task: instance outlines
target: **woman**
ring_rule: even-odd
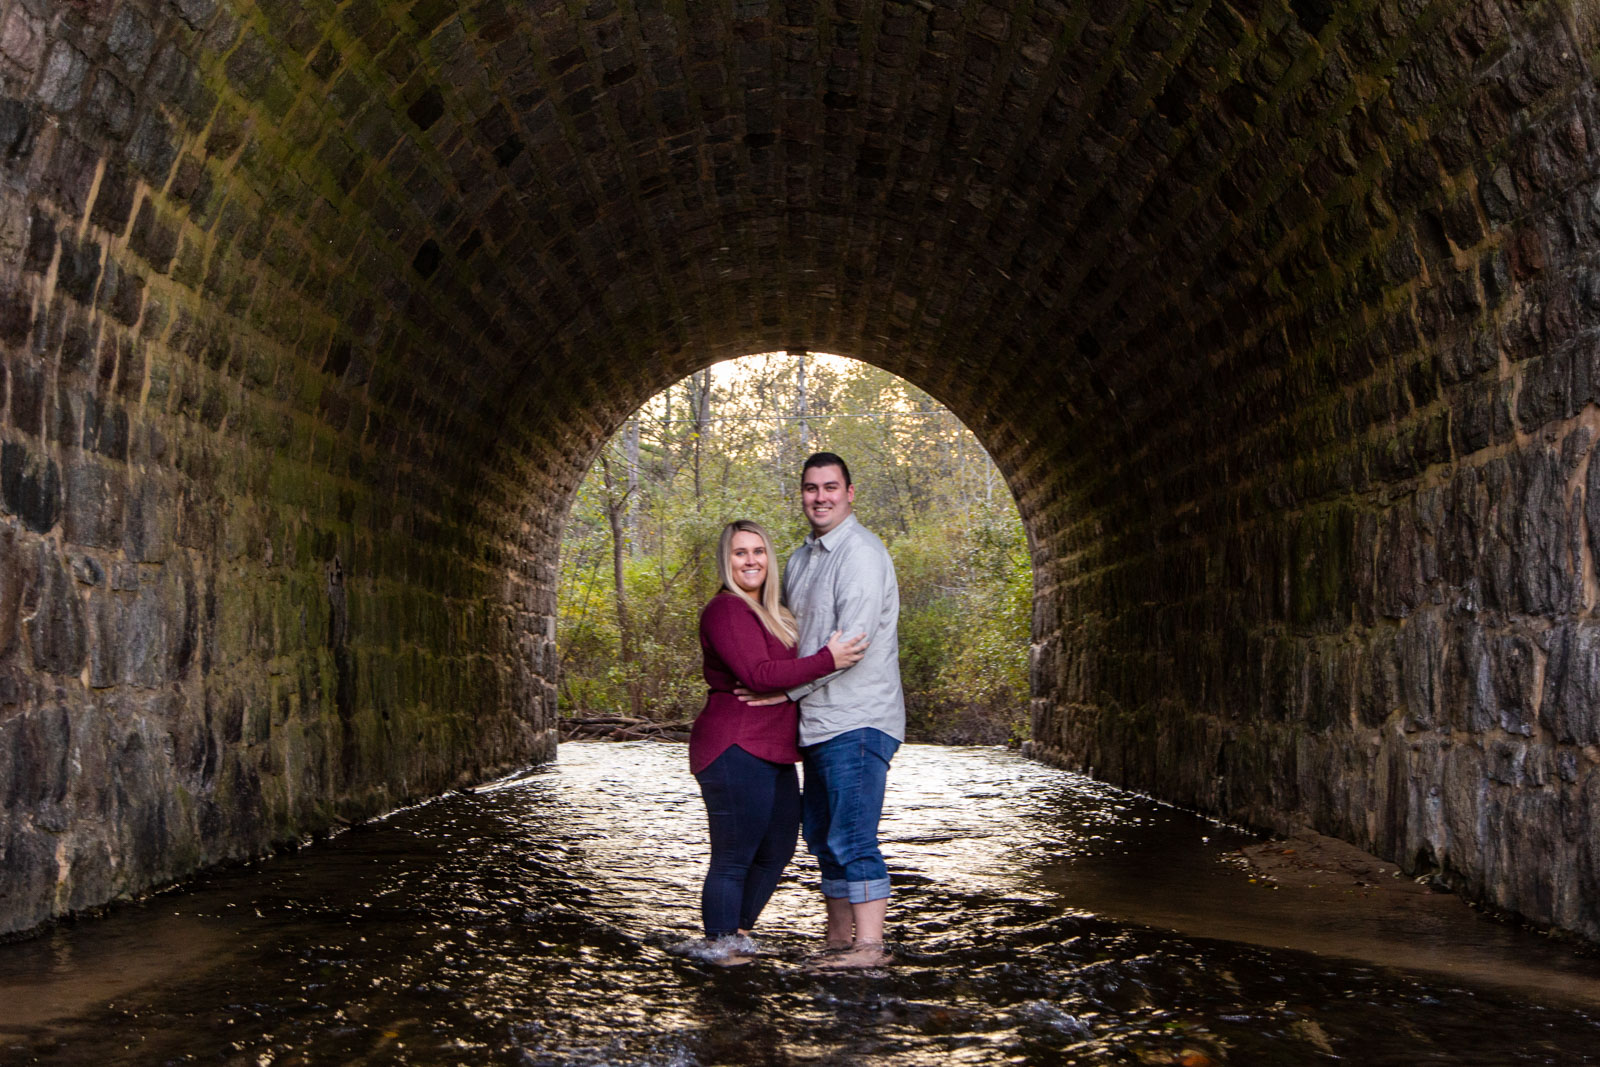
[[[796,846],[801,807],[796,769],[798,710],[793,701],[759,707],[745,705],[732,692],[737,685],[762,693],[793,688],[860,661],[865,650],[864,636],[844,640],[838,631],[816,654],[797,659],[797,629],[792,615],[781,605],[769,539],[759,523],[740,519],[723,528],[716,557],[724,587],[701,612],[700,627],[704,677],[710,690],[705,706],[693,724],[689,743],[690,767],[700,785],[710,821],[711,859],[702,894],[702,916],[708,941],[748,933],[773,892]],[[725,941],[722,962],[747,962]]]

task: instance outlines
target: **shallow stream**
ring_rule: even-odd
[[[757,930],[774,954],[742,968],[719,968],[678,952],[697,932],[698,886],[704,863],[704,813],[681,744],[565,743],[554,765],[394,814],[292,855],[210,874],[172,892],[0,948],[0,1064],[159,1064],[1001,1064],[1580,1064],[1600,1061],[1600,957],[1481,917],[1457,901],[1389,875],[1301,865],[1299,878],[1273,879],[1239,850],[1284,855],[1294,850],[999,749],[904,747],[894,762],[883,837],[896,893],[890,915],[895,966],[861,973],[819,973],[805,965],[819,928],[815,865],[802,852]]]

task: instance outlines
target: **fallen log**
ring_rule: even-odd
[[[683,742],[688,740],[691,722],[663,722],[613,715],[601,715],[559,720],[561,740],[607,740],[626,741],[651,740]]]

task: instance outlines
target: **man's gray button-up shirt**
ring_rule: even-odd
[[[799,625],[798,654],[810,655],[824,646],[835,629],[850,637],[864,632],[870,644],[864,658],[852,667],[790,691],[789,695],[800,702],[800,745],[811,745],[856,728],[873,727],[902,742],[905,734],[904,700],[898,665],[898,589],[892,560],[881,540],[851,515],[823,536],[809,535],[787,562],[784,573],[784,596]]]

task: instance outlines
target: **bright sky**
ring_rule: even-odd
[[[743,372],[739,366],[742,361],[771,357],[784,357],[788,353],[781,351],[766,353],[756,353],[720,361],[712,365],[710,369],[714,383],[724,385],[739,378]],[[858,361],[842,356],[816,352],[806,352],[807,363],[839,369],[846,367]]]
[[[740,380],[757,369],[768,359],[784,360],[790,358],[785,350],[765,353],[753,353],[720,361],[711,365],[709,369],[713,383],[725,390],[723,405],[718,410],[724,417],[740,412]],[[805,355],[809,374],[813,370],[825,368],[836,371],[842,371],[854,365],[859,365],[859,361],[839,355],[808,351]],[[665,391],[651,398],[640,410],[653,414],[659,412]],[[840,417],[839,412],[834,415],[817,417]],[[842,417],[862,417],[860,414]]]

